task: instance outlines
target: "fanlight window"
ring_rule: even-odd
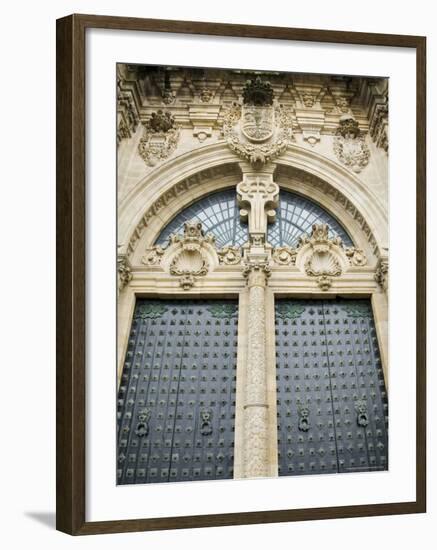
[[[214,193],[197,201],[176,215],[162,231],[155,244],[166,245],[169,237],[172,233],[183,233],[183,226],[186,221],[195,219],[201,222],[205,233],[212,233],[216,238],[217,247],[222,247],[232,245],[241,246],[248,241],[248,231],[247,224],[241,224],[235,189],[229,189]],[[277,211],[276,221],[268,226],[268,242],[274,246],[280,246],[287,245],[293,247],[297,246],[299,237],[304,233],[310,233],[312,225],[316,223],[327,223],[330,229],[329,233],[330,237],[340,236],[346,246],[353,246],[352,240],[337,220],[315,203],[296,194],[281,190],[279,207]]]
[[[183,233],[183,225],[186,221],[195,219],[201,221],[203,230],[207,233],[212,233],[215,237],[218,248],[230,245],[242,246],[247,240],[247,225],[240,222],[239,209],[236,200],[236,194],[235,189],[228,189],[207,196],[194,203],[178,214],[173,219],[164,229],[159,236],[155,244],[166,245],[170,234],[175,233]]]
[[[315,203],[296,194],[286,191],[280,190],[280,203],[277,210],[276,221],[268,227],[267,240],[273,246],[282,246],[287,245],[291,247],[296,247],[300,236],[304,233],[310,234],[312,225],[315,224],[329,224],[329,238],[340,236],[343,242],[347,246],[353,246],[353,242],[340,223],[322,208]]]

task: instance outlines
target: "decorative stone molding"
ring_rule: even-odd
[[[140,121],[139,111],[135,100],[133,91],[127,86],[122,78],[118,75],[117,82],[117,145],[119,145],[122,140],[130,138],[135,132]]]
[[[232,265],[236,265],[240,263],[242,259],[241,249],[236,246],[226,246],[221,249],[217,250],[217,254],[219,259],[219,264]]]
[[[303,139],[312,146],[319,142],[321,137],[321,132],[324,126],[325,120],[325,115],[323,110],[307,109],[305,110],[296,110],[295,113],[297,122],[302,132]]]
[[[388,257],[384,256],[381,256],[378,261],[374,277],[376,282],[379,284],[384,291],[388,291],[388,270],[389,268]]]
[[[144,255],[141,260],[144,265],[150,266],[159,265],[163,256],[165,251],[160,245],[156,245],[146,250]]]
[[[383,104],[377,104],[375,107],[372,118],[370,122],[369,133],[373,140],[377,146],[382,148],[386,152],[388,152],[388,103]]]
[[[352,247],[345,248],[345,253],[349,260],[350,266],[365,266],[367,263],[367,258],[363,250],[358,248]]]
[[[132,275],[130,263],[125,254],[119,254],[117,258],[118,285],[119,293],[129,284],[132,279]]]
[[[349,226],[351,222],[357,223],[366,237],[370,245],[373,252],[377,257],[381,254],[378,246],[376,237],[363,213],[340,191],[324,180],[312,174],[291,166],[279,165],[275,172],[275,179],[282,186],[287,187],[287,181],[299,182],[299,186],[305,184],[307,192],[305,194],[310,196],[310,188],[312,188],[335,202],[341,210],[348,214],[349,220],[344,220],[344,224]]]
[[[334,151],[339,161],[346,166],[358,174],[368,163],[370,156],[370,152],[365,142],[365,140],[359,128],[358,123],[351,115],[344,115],[340,117],[339,125],[334,140]]]
[[[184,235],[171,235],[170,240],[171,244],[179,244],[180,250],[176,255],[171,262],[169,270],[170,274],[179,277],[181,287],[185,290],[189,290],[195,283],[197,277],[206,275],[209,270],[209,265],[202,250],[205,243],[213,244],[215,239],[213,235],[209,235],[205,236],[201,223],[195,220],[184,223]]]
[[[179,128],[176,127],[174,118],[169,112],[159,111],[153,112],[149,121],[142,126],[144,126],[143,135],[138,146],[138,150],[140,155],[148,166],[155,166],[158,162],[168,158],[175,149],[177,145],[179,137]]]
[[[260,245],[265,242],[265,238],[267,229],[267,222],[273,222],[276,214],[275,209],[278,204],[279,190],[279,186],[273,182],[273,177],[271,173],[262,173],[252,172],[243,174],[243,181],[237,185],[237,196],[240,209],[240,214],[242,221],[248,222],[249,228],[249,234],[254,245]]]
[[[279,156],[293,140],[292,129],[292,119],[288,112],[277,103],[273,102],[273,91],[268,83],[263,82],[258,78],[254,81],[248,81],[243,91],[243,104],[233,102],[224,115],[222,133],[228,145],[236,154],[254,164],[263,164]]]
[[[272,258],[275,263],[279,265],[295,265],[297,250],[292,248],[288,246],[282,246],[274,248],[272,254]]]
[[[314,224],[312,228],[311,236],[305,235],[300,238],[299,248],[304,247],[309,248],[309,253],[304,265],[304,269],[307,275],[313,277],[317,277],[317,283],[323,292],[327,290],[332,286],[332,277],[339,277],[342,273],[342,267],[338,257],[341,247],[341,237],[329,238],[329,228],[327,224]]]
[[[159,216],[162,210],[180,200],[180,197],[201,184],[215,179],[215,178],[232,176],[241,177],[241,173],[238,169],[237,165],[228,163],[206,169],[198,172],[176,183],[156,200],[148,208],[133,231],[127,247],[127,253],[129,257],[133,254],[144,231],[152,221],[155,216]]]

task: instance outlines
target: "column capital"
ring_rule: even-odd
[[[271,274],[271,269],[269,266],[267,260],[262,262],[252,263],[246,263],[246,264],[243,270],[243,275],[247,280],[247,284],[249,288],[256,286],[266,287],[267,281]]]

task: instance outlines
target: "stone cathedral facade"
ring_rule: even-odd
[[[117,482],[121,484],[264,477],[387,470],[388,458],[388,80],[378,78],[118,64],[117,69],[118,238],[118,323]]]

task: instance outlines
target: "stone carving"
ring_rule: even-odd
[[[282,247],[277,247],[273,250],[272,257],[275,263],[281,265],[295,265],[296,256],[297,254],[297,250],[292,248],[288,246],[280,246]]]
[[[315,102],[315,98],[314,95],[307,92],[302,94],[302,102],[306,108],[311,108],[313,107]]]
[[[317,282],[320,288],[324,291],[328,290],[332,284],[332,277],[340,276],[342,272],[341,266],[338,260],[331,251],[332,247],[340,247],[342,242],[340,237],[336,237],[332,239],[329,238],[329,228],[327,224],[313,224],[312,229],[311,236],[305,235],[300,238],[299,248],[305,245],[310,245],[311,249],[311,254],[305,263],[305,272],[310,276],[317,277]]]
[[[165,89],[162,94],[162,100],[165,105],[170,105],[174,103],[176,99],[176,92],[171,90],[172,89]]]
[[[235,265],[240,263],[242,258],[241,249],[236,246],[226,246],[221,249],[216,251],[219,259],[219,264],[231,265]]]
[[[127,247],[127,253],[130,257],[135,250],[144,231],[154,216],[159,215],[162,209],[168,207],[171,203],[176,202],[181,195],[185,194],[193,188],[198,186],[207,181],[210,181],[217,177],[232,176],[238,177],[240,173],[234,164],[226,164],[215,167],[209,168],[188,177],[178,182],[165,192],[155,201],[148,207],[143,216],[135,228],[132,234]]]
[[[249,105],[260,106],[273,105],[273,88],[269,82],[264,81],[258,76],[253,80],[247,80],[243,89],[243,100],[244,104]]]
[[[363,266],[367,264],[367,258],[363,250],[358,248],[352,247],[345,248],[345,253],[349,260],[350,266]]]
[[[237,197],[240,208],[240,214],[242,221],[246,222],[248,221],[250,238],[253,244],[258,246],[264,242],[267,229],[267,221],[273,222],[276,214],[275,209],[278,205],[279,187],[273,180],[271,174],[256,175],[258,174],[244,174],[243,181],[238,184],[237,189]],[[257,244],[255,243],[256,239],[261,241]]]
[[[148,266],[152,266],[159,265],[163,256],[165,251],[160,245],[157,245],[145,250],[145,255],[141,258],[142,263]]]
[[[120,293],[129,283],[132,279],[131,267],[127,258],[124,254],[122,255],[120,254],[117,259],[118,283],[118,288]]]
[[[167,158],[175,149],[177,145],[179,137],[179,129],[175,124],[174,118],[169,112],[159,111],[153,112],[149,121],[144,124],[143,136],[140,141],[138,149],[140,155],[148,166],[155,166],[158,162]]]
[[[266,344],[265,311],[265,287],[270,271],[267,262],[259,262],[246,265],[244,273],[248,280],[249,294],[247,336],[247,357],[244,414],[244,477],[257,477],[268,476],[268,425]]]
[[[184,235],[171,235],[170,240],[171,244],[178,243],[180,247],[180,250],[173,259],[170,265],[170,275],[180,276],[180,284],[184,290],[189,290],[195,283],[197,277],[204,276],[208,273],[209,267],[208,263],[205,258],[202,248],[205,243],[213,244],[215,239],[213,235],[209,235],[205,236],[201,223],[195,220],[185,222],[184,227]]]
[[[341,113],[348,113],[350,109],[350,100],[348,97],[344,96],[339,96],[335,97],[335,102],[338,109]]]
[[[126,85],[123,79],[119,76],[117,80],[117,145],[124,139],[130,138],[136,130],[140,121],[139,113],[132,91]]]
[[[334,151],[340,162],[358,174],[369,162],[370,152],[365,142],[365,139],[360,130],[357,121],[350,115],[343,115],[340,119],[339,126],[337,129],[334,140]]]
[[[370,124],[369,133],[376,145],[384,149],[384,151],[388,152],[388,103],[380,104],[382,103],[376,105]]]
[[[212,99],[214,95],[214,94],[213,90],[207,88],[203,88],[200,93],[199,96],[200,101],[203,103],[209,103]]]
[[[291,116],[278,104],[268,105],[246,104],[242,105],[234,102],[224,115],[223,124],[223,135],[228,145],[236,154],[254,164],[263,164],[279,156],[292,141],[292,123]]]
[[[379,284],[384,291],[388,290],[388,257],[380,257],[378,261],[374,277],[376,282]]]

